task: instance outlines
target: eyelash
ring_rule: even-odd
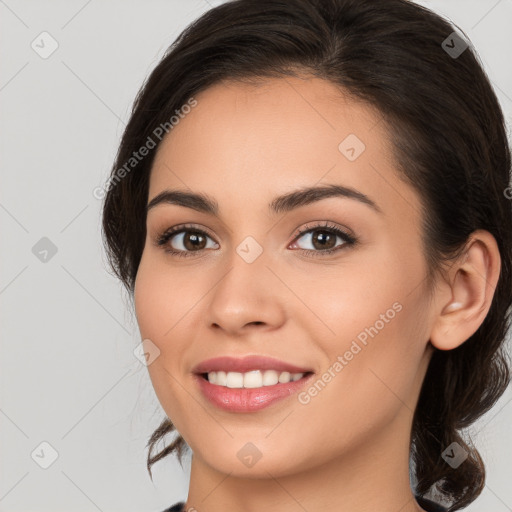
[[[298,232],[294,239],[294,242],[305,234],[316,231],[324,231],[340,237],[344,240],[344,244],[331,249],[321,250],[299,249],[308,255],[315,257],[322,257],[338,251],[348,246],[353,246],[358,243],[358,239],[347,233],[331,223],[327,222],[312,227],[308,226]],[[157,235],[156,242],[156,246],[163,246],[175,235],[184,232],[192,232],[212,238],[208,233],[191,225],[180,225],[169,229]],[[164,247],[164,251],[174,256],[183,257],[190,257],[203,250],[193,251],[174,250]]]

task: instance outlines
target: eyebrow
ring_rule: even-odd
[[[342,197],[356,200],[368,206],[375,211],[381,214],[383,213],[380,207],[366,195],[359,191],[350,187],[333,184],[322,186],[302,188],[286,194],[274,198],[269,205],[269,212],[276,214],[284,212],[288,212],[297,208],[308,205],[326,198],[335,197]],[[146,207],[146,212],[161,204],[172,204],[190,208],[197,211],[219,217],[219,207],[217,202],[212,198],[205,194],[199,193],[194,193],[178,190],[164,190],[152,199]]]

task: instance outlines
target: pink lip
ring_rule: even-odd
[[[204,361],[197,365],[192,371],[197,374],[207,373],[211,371],[227,371],[244,373],[253,370],[275,370],[279,372],[302,373],[312,372],[311,368],[301,368],[277,359],[264,356],[253,356],[255,355],[242,358],[238,358],[227,356],[210,359]]]
[[[270,386],[265,386],[258,388],[229,388],[224,386],[213,384],[200,375],[193,375],[203,395],[212,403],[220,408],[230,412],[254,412],[265,408],[276,402],[292,395],[296,393],[310,381],[314,374],[309,374],[296,381],[291,381],[288,383],[280,383]]]

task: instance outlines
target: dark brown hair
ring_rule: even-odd
[[[390,133],[398,175],[416,191],[422,200],[423,244],[429,271],[425,279],[431,292],[435,281],[465,249],[469,234],[478,229],[488,230],[496,239],[501,257],[501,272],[488,315],[474,335],[454,350],[434,352],[425,377],[413,421],[410,446],[416,495],[425,497],[429,491],[449,503],[451,511],[461,509],[476,499],[484,487],[485,467],[479,454],[462,432],[496,403],[510,382],[510,364],[504,341],[510,325],[512,294],[512,209],[505,190],[510,186],[511,155],[503,115],[495,93],[471,44],[459,56],[449,52],[450,47],[460,50],[463,39],[453,39],[454,26],[430,10],[405,0],[234,0],[209,10],[181,33],[146,80],[138,94],[120,144],[104,200],[102,228],[111,267],[133,297],[134,283],[145,242],[149,175],[161,137],[149,154],[127,169],[134,153],[165,126],[170,133],[169,119],[201,91],[221,80],[255,81],[261,78],[310,75],[330,81],[346,94],[377,109]],[[187,445],[181,435],[154,457],[151,452],[157,442],[176,429],[167,416],[149,440],[147,467],[151,476],[151,464],[176,451],[179,462]],[[442,457],[443,450],[456,441],[470,456],[455,470]]]

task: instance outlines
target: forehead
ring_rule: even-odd
[[[316,78],[287,77],[267,79],[258,85],[236,82],[220,82],[196,95],[197,105],[175,125],[161,143],[154,161],[150,179],[149,200],[165,189],[174,188],[203,192],[216,198],[222,211],[223,203],[243,208],[251,204],[266,206],[273,196],[301,187],[309,187],[323,182],[337,183],[357,189],[375,199],[384,211],[389,207],[396,207],[398,198],[404,211],[417,204],[414,192],[397,178],[390,140],[381,117],[375,109],[348,96],[332,83]]]

